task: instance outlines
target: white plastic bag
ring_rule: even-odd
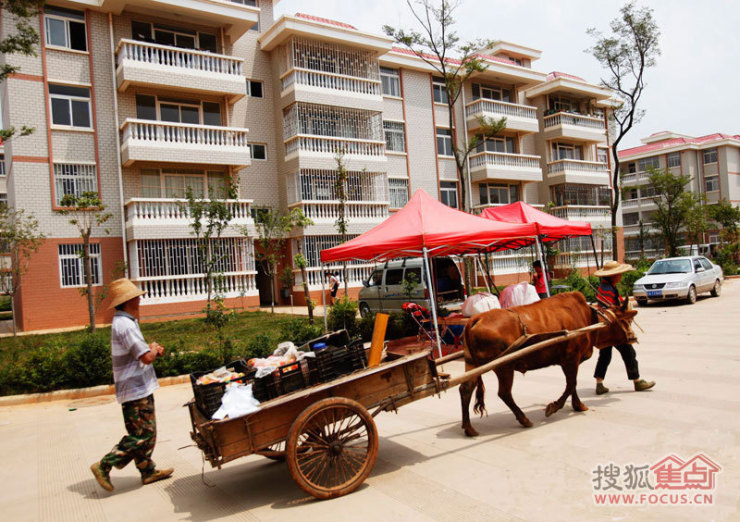
[[[222,406],[213,414],[212,419],[221,420],[227,417],[232,418],[245,415],[253,412],[259,409],[259,401],[254,397],[251,384],[244,385],[236,383],[231,383],[226,386],[225,392],[222,398]]]
[[[508,286],[501,292],[501,308],[507,308],[534,303],[540,300],[534,287],[526,282],[522,282],[517,284]]]
[[[494,309],[498,309],[501,308],[498,297],[492,294],[485,292],[480,292],[482,293],[475,294],[467,298],[464,303],[461,310],[462,314],[466,317],[471,317],[477,314]]]

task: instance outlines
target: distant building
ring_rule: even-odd
[[[635,258],[641,256],[640,231],[641,226],[646,237],[642,245],[645,255],[651,257],[660,255],[664,252],[663,244],[650,237],[654,230],[652,226],[652,214],[657,208],[652,199],[653,194],[648,185],[648,168],[667,169],[677,175],[688,175],[692,179],[687,189],[692,192],[705,195],[708,205],[726,199],[736,206],[740,206],[740,135],[713,134],[701,137],[695,137],[664,131],[642,139],[643,145],[619,151],[623,198],[621,207],[624,230],[626,258]],[[718,243],[718,230],[708,232],[702,243],[707,247]]]

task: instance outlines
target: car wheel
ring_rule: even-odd
[[[721,294],[721,282],[717,279],[714,284],[713,288],[711,291],[711,295],[714,297],[719,297]]]
[[[640,306],[646,306],[648,302],[648,300],[644,298],[637,298],[636,301],[637,305]]]
[[[697,299],[697,294],[695,286],[691,285],[688,291],[688,292],[686,300],[687,299],[688,304],[695,304]]]
[[[362,318],[368,317],[371,313],[370,309],[367,303],[361,303],[359,306],[359,311]]]

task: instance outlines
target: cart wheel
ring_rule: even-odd
[[[287,462],[290,474],[299,487],[316,498],[323,499],[335,498],[352,492],[364,482],[374,465],[377,456],[378,446],[377,428],[372,417],[361,404],[346,398],[328,398],[309,406],[298,416],[292,425],[286,447]]]
[[[257,454],[265,457],[269,459],[281,462],[285,461],[286,451],[285,453],[286,441],[281,441],[256,452]]]

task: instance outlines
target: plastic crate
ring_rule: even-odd
[[[350,344],[351,340],[349,334],[345,328],[334,332],[328,333],[320,337],[313,339],[297,348],[300,350],[313,350],[314,345],[322,342],[329,346],[341,347]]]
[[[203,371],[190,374],[191,383],[196,405],[201,412],[206,418],[211,419],[212,415],[221,407],[221,400],[225,392],[226,385],[232,382],[238,382],[243,384],[247,384],[254,381],[255,371],[250,371],[245,361],[240,359],[232,362],[224,366],[227,368],[233,368],[236,373],[244,373],[244,376],[224,383],[197,384],[197,379],[204,375],[212,372],[210,371]]]
[[[255,380],[254,391],[256,399],[261,402],[289,393],[306,388],[318,382],[318,375],[315,358],[305,358],[303,359],[280,367],[268,375]]]
[[[344,346],[331,346],[316,352],[316,363],[319,381],[324,382],[330,381],[342,376],[367,367],[367,356],[362,341],[356,341]]]

